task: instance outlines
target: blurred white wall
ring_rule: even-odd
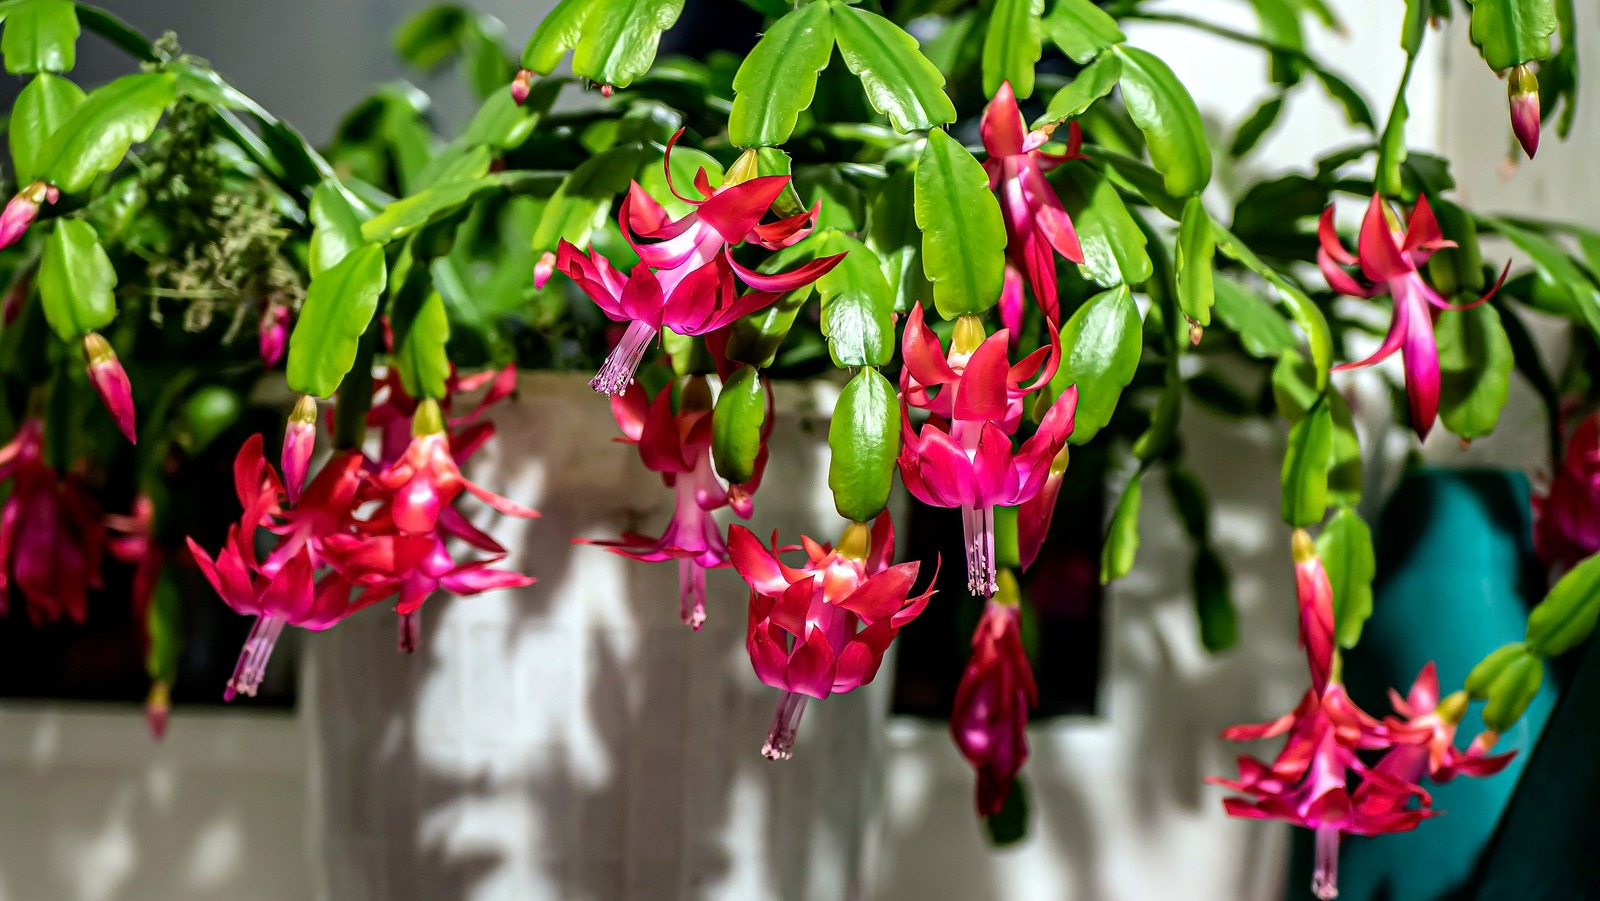
[[[1214,738],[1221,724],[1273,717],[1294,702],[1300,673],[1286,537],[1275,516],[1281,435],[1269,427],[1223,422],[1192,410],[1184,422],[1194,468],[1214,491],[1217,546],[1233,570],[1242,638],[1240,649],[1212,659],[1198,648],[1186,588],[1189,553],[1157,478],[1146,485],[1139,569],[1111,592],[1101,718],[1059,721],[1035,729],[1029,772],[1035,815],[1031,836],[1019,846],[991,852],[970,812],[971,775],[940,726],[906,720],[892,725],[887,818],[876,897],[881,901],[1125,901],[1183,897],[1200,901],[1266,901],[1277,897],[1287,833],[1272,826],[1230,821],[1221,815],[1221,791],[1201,785],[1202,775],[1227,772],[1235,750]],[[108,901],[112,899],[299,901],[310,892],[305,726],[295,717],[178,714],[164,747],[149,745],[138,713],[5,705],[0,720],[0,901]],[[319,139],[366,84],[399,74],[386,45],[372,39],[425,0],[114,0],[107,5],[148,31],[176,25],[188,50],[213,59],[249,93]],[[1575,140],[1564,147],[1548,136],[1539,161],[1501,179],[1507,138],[1501,85],[1484,69],[1460,28],[1431,40],[1413,85],[1411,143],[1450,154],[1465,198],[1477,204],[1595,220],[1600,177],[1584,155],[1600,134],[1600,99],[1587,90]],[[1129,36],[1170,61],[1217,128],[1230,129],[1266,96],[1265,61],[1258,51],[1168,27],[1147,26]],[[1403,64],[1397,41],[1401,5],[1391,0],[1336,0],[1351,36],[1317,35],[1316,50],[1371,98],[1381,121]],[[1285,121],[1249,162],[1253,174],[1294,168],[1356,135],[1314,84],[1299,89]],[[527,34],[550,0],[479,0],[476,5],[503,17],[513,35]],[[1182,12],[1248,28],[1252,12],[1243,0],[1190,0]],[[1529,456],[1515,434],[1475,444],[1469,458],[1519,463]],[[1600,27],[1600,8],[1580,3],[1590,31]],[[1231,205],[1225,174],[1217,208]],[[1429,454],[1456,453],[1435,443]]]

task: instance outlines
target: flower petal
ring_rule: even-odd
[[[980,132],[985,151],[992,157],[1003,157],[1021,154],[1026,136],[1021,113],[1012,88],[1008,80],[1002,82],[990,103],[986,105],[981,122]]]

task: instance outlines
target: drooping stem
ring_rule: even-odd
[[[679,562],[681,616],[684,623],[690,626],[697,632],[701,629],[706,619],[705,601],[706,597],[706,580],[704,568],[689,558],[679,558]]]
[[[989,598],[998,590],[994,546],[994,508],[990,506],[962,508],[969,591],[975,596]]]
[[[281,618],[260,616],[256,620],[242,650],[235,670],[224,692],[224,701],[231,701],[238,693],[254,697],[264,676],[265,669],[273,649],[287,622]]]
[[[785,760],[791,758],[798,728],[808,700],[806,695],[793,692],[784,692],[775,710],[770,731],[762,750],[762,755],[769,760]]]
[[[411,654],[420,646],[420,632],[421,628],[420,615],[420,609],[406,613],[399,614],[398,643],[398,648],[401,653]]]
[[[650,343],[657,335],[657,331],[645,322],[631,321],[619,342],[607,357],[598,373],[589,383],[596,392],[607,395],[614,395],[624,392],[632,381],[639,365]]]
[[[1337,879],[1338,871],[1338,860],[1341,832],[1337,826],[1322,825],[1317,827],[1315,834],[1315,859],[1312,883],[1312,891],[1315,896],[1323,901],[1338,897]]]

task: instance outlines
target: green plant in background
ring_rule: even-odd
[[[510,393],[510,366],[595,370],[626,438],[678,494],[677,514],[659,538],[627,537],[614,551],[680,566],[686,622],[700,623],[706,568],[732,563],[754,590],[748,646],[759,678],[784,692],[767,750],[785,757],[806,702],[870,681],[894,633],[922,609],[915,568],[894,568],[884,509],[895,473],[920,502],[961,509],[971,593],[1002,596],[963,685],[957,739],[980,773],[980,812],[997,815],[1027,754],[1028,660],[1003,630],[1017,599],[999,589],[1039,554],[1075,444],[1101,443],[1127,472],[1105,535],[1103,580],[1137,568],[1143,486],[1159,471],[1196,546],[1192,587],[1200,641],[1218,653],[1239,639],[1226,568],[1211,543],[1209,497],[1184,459],[1184,408],[1276,419],[1289,437],[1280,479],[1314,684],[1293,715],[1234,737],[1291,736],[1276,761],[1246,763],[1229,810],[1317,830],[1319,893],[1332,897],[1339,835],[1411,829],[1430,812],[1422,781],[1493,770],[1489,749],[1538,689],[1539,660],[1577,646],[1595,624],[1587,561],[1577,563],[1530,619],[1528,639],[1485,660],[1460,692],[1422,697],[1380,722],[1343,696],[1340,650],[1355,645],[1372,604],[1372,537],[1360,514],[1363,448],[1336,368],[1389,317],[1378,355],[1403,354],[1407,421],[1420,437],[1438,420],[1464,440],[1493,432],[1515,370],[1536,389],[1559,436],[1565,393],[1586,393],[1600,327],[1600,236],[1568,224],[1495,217],[1459,204],[1447,159],[1407,148],[1407,84],[1430,23],[1463,12],[1487,65],[1508,77],[1512,130],[1531,157],[1543,115],[1567,134],[1579,85],[1573,0],[1409,0],[1398,47],[1407,67],[1383,122],[1357,90],[1306,49],[1305,32],[1339,24],[1321,0],[1257,0],[1258,30],[1241,32],[1138,1],[1044,0],[749,3],[768,20],[746,53],[656,59],[682,0],[563,0],[512,58],[498,23],[453,4],[419,12],[396,33],[396,49],[419,71],[457,65],[479,102],[461,129],[443,133],[420,90],[391,83],[356,105],[321,152],[168,39],[153,44],[101,11],[64,0],[2,3],[6,69],[30,77],[9,119],[15,196],[0,225],[11,282],[0,367],[14,439],[2,458],[12,485],[4,527],[52,514],[47,560],[93,559],[105,526],[95,504],[143,504],[125,525],[148,545],[134,602],[147,609],[157,699],[170,681],[176,604],[160,601],[186,523],[165,479],[217,440],[242,447],[235,475],[243,516],[215,558],[190,541],[200,567],[231,606],[259,618],[228,691],[252,692],[284,625],[326,628],[359,609],[394,598],[404,647],[415,646],[416,609],[433,592],[469,593],[527,583],[493,566],[506,551],[454,512],[465,492],[512,516],[533,512],[464,480],[458,467],[487,433],[478,413],[450,409],[458,392]],[[836,547],[807,541],[808,563],[779,570],[770,551],[730,542],[711,509],[748,516],[764,471],[772,380],[825,376],[845,383],[829,434],[831,489],[847,525]],[[1187,89],[1161,58],[1129,43],[1122,26],[1143,20],[1187,26],[1263,52],[1276,93],[1216,147]],[[1265,182],[1221,186],[1279,121],[1292,93],[1313,84],[1370,137]],[[333,403],[335,457],[308,479],[314,405],[303,400],[289,423],[280,476],[237,412],[285,347],[288,388]],[[37,578],[20,541],[0,536],[6,567],[38,619],[80,615],[96,566],[55,581]],[[68,80],[80,27],[110,38],[141,70],[86,93]],[[1568,319],[1581,351],[1567,372],[1552,374],[1520,319],[1527,309]],[[93,382],[138,448],[112,442],[64,346],[86,347]],[[1480,237],[1506,238],[1529,263],[1496,279],[1478,248]],[[1481,699],[1490,733],[1457,750],[1453,734],[1467,703]],[[1341,195],[1368,207],[1351,252],[1331,211]],[[359,453],[368,425],[383,435],[377,459]],[[133,471],[132,489],[96,475]]]

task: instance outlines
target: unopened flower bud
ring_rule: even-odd
[[[166,683],[158,680],[153,683],[146,699],[145,708],[147,724],[151,737],[156,741],[163,741],[170,717],[170,690]]]
[[[1508,76],[1507,85],[1511,123],[1515,136],[1528,158],[1532,159],[1537,151],[1540,137],[1541,111],[1537,77],[1526,64],[1514,67]]]
[[[317,409],[315,399],[309,395],[302,395],[291,413],[286,425],[281,461],[286,490],[291,503],[297,503],[308,473],[315,442],[315,423]]]
[[[265,310],[259,323],[259,354],[264,366],[270,368],[276,365],[282,358],[287,347],[289,312],[285,306],[273,304]]]
[[[421,437],[440,434],[444,432],[444,423],[442,413],[436,401],[430,398],[424,398],[419,402],[413,415],[412,430],[413,437]]]
[[[519,69],[512,82],[510,88],[511,94],[515,102],[519,107],[524,104],[530,92],[532,82],[535,73],[527,69]]]
[[[59,198],[59,189],[41,181],[32,183],[18,192],[8,203],[0,215],[0,248],[7,247],[16,242],[36,219],[42,205],[55,203]]]
[[[746,149],[726,171],[723,183],[724,188],[750,181],[760,175],[758,152],[754,149]]]
[[[533,268],[535,289],[542,290],[554,273],[557,258],[553,252],[546,251],[540,257]]]
[[[131,384],[113,348],[102,336],[95,332],[90,332],[83,337],[82,347],[87,366],[88,375],[103,404],[115,421],[119,429],[131,443],[136,443],[135,410],[131,392]]]

